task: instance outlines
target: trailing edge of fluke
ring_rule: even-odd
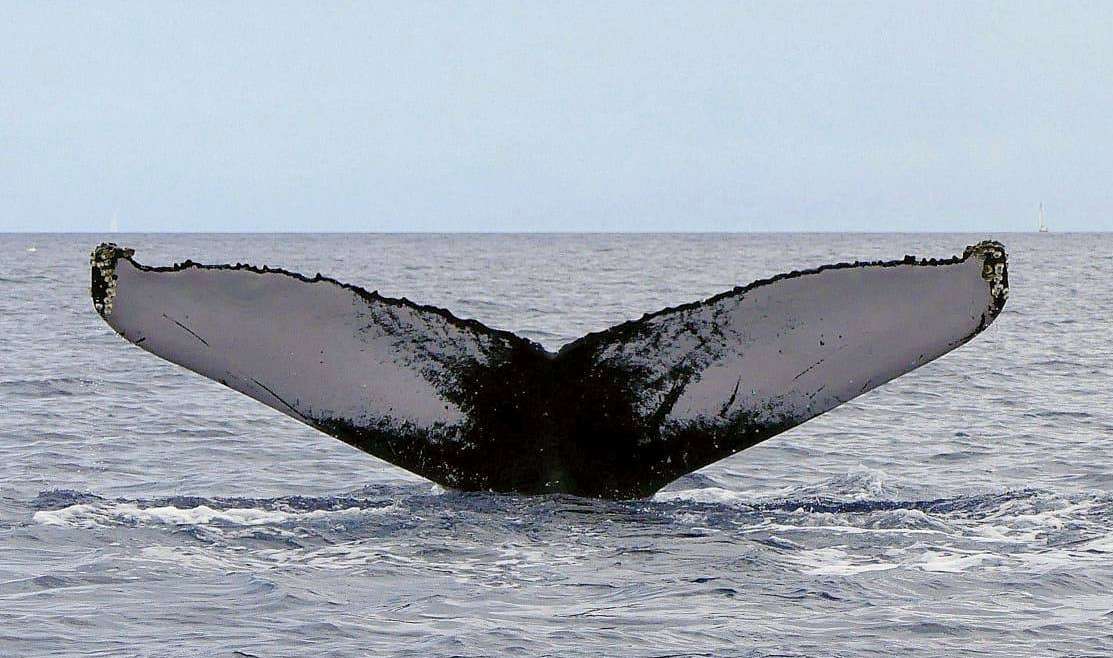
[[[772,437],[942,355],[972,339],[999,315],[1008,294],[1006,252],[999,242],[981,242],[951,259],[845,263],[775,276],[700,301],[662,310],[575,340],[554,353],[514,334],[456,317],[446,310],[382,296],[320,275],[311,278],[279,269],[186,262],[169,267],[148,267],[134,261],[133,250],[103,243],[92,253],[92,296],[95,309],[116,332],[142,349],[219,382],[379,458],[450,488],[535,494],[562,493],[605,498],[644,498],[677,478]]]

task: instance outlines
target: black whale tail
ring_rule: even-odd
[[[382,296],[320,275],[310,278],[280,269],[184,263],[169,267],[147,267],[133,260],[134,251],[105,243],[93,251],[91,292],[95,309],[115,331],[141,348],[219,382],[386,461],[452,488],[533,493],[559,492],[609,498],[646,497],[678,477],[774,436],[950,351],[984,330],[1000,314],[1008,294],[1007,257],[999,242],[983,242],[950,259],[844,263],[776,276],[697,302],[663,310],[578,339],[553,354],[524,338],[455,316],[446,310]]]

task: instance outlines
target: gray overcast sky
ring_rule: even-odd
[[[1113,230],[1113,2],[801,3],[414,3],[60,3],[0,1],[0,230],[105,230],[116,212],[122,231],[395,230],[1032,230],[1039,201],[1045,201],[1053,230]]]

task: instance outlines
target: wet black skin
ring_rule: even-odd
[[[454,401],[468,412],[470,420],[459,435],[439,437],[432,432],[386,424],[382,429],[358,427],[337,419],[314,422],[318,428],[362,450],[453,488],[530,494],[567,493],[591,497],[627,499],[649,496],[676,478],[771,437],[795,423],[788,421],[756,423],[742,415],[724,422],[663,426],[669,410],[682,391],[681,385],[650,418],[642,419],[635,411],[636,390],[627,383],[639,380],[637,373],[594,365],[590,345],[561,354],[559,358],[526,345],[510,350],[496,365],[474,369],[461,380],[469,383]]]

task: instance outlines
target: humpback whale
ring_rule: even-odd
[[[164,268],[137,263],[133,250],[105,242],[91,253],[91,295],[96,312],[122,337],[149,352],[223,384],[361,450],[449,488],[531,494],[556,493],[619,499],[647,497],[679,477],[768,439],[961,346],[989,326],[1003,309],[1008,293],[1007,256],[1002,244],[987,240],[952,258],[843,263],[773,276],[699,301],[657,311],[572,341],[554,353],[529,340],[431,306],[385,296],[317,274],[311,278],[286,270],[244,265],[204,265],[188,261]]]

